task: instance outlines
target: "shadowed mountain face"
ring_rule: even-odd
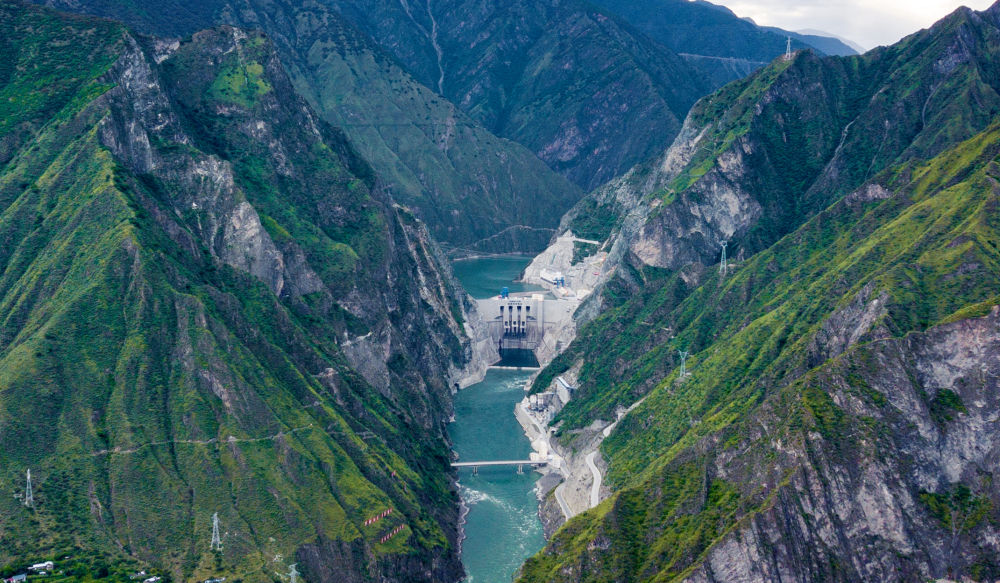
[[[645,38],[616,18],[582,1],[522,0],[500,3],[483,0],[417,0],[391,4],[368,0],[336,0],[331,3],[401,61],[422,82],[440,92],[496,134],[524,144],[550,166],[588,190],[668,145],[690,105],[709,89],[679,56]]]
[[[571,211],[563,228],[604,239],[606,283],[579,315],[589,319],[569,349],[541,374],[533,389],[544,390],[556,374],[579,370],[578,394],[556,417],[562,441],[572,444],[641,399],[601,446],[613,492],[599,507],[568,522],[523,570],[523,581],[715,581],[994,579],[1000,575],[997,552],[1000,497],[996,477],[1000,438],[997,398],[1000,285],[1000,133],[997,55],[1000,50],[1000,6],[982,12],[960,9],[928,30],[862,56],[822,59],[803,51],[696,103],[678,139],[662,156],[613,181]],[[722,241],[728,241],[729,265],[724,273],[719,262]],[[690,352],[684,378],[678,372],[681,350]]]
[[[702,1],[676,0],[594,0],[594,3],[619,16],[654,40],[680,55],[711,84],[713,89],[746,76],[767,64],[787,50],[787,38],[792,37],[792,50],[809,48],[826,55],[854,55],[856,51],[835,38],[789,32],[775,27],[762,27],[739,17],[725,7]]]
[[[269,581],[292,562],[313,581],[361,581],[386,576],[429,581],[458,579],[457,510],[443,428],[450,413],[449,377],[472,358],[462,330],[464,303],[442,266],[429,235],[411,213],[389,201],[373,172],[340,132],[321,120],[297,94],[266,37],[228,27],[201,32],[180,43],[136,37],[119,24],[6,1],[0,5],[0,33],[6,55],[0,81],[0,485],[22,498],[0,498],[0,564],[20,565],[36,556],[92,557],[76,576],[149,564],[179,580],[203,580],[221,571],[246,581]],[[222,551],[209,550],[212,514],[222,522]],[[34,479],[34,508],[22,505],[27,469]],[[368,519],[391,508],[391,515],[373,524]]]
[[[273,38],[296,86],[328,121],[343,128],[386,181],[396,199],[414,209],[440,240],[450,246],[475,250],[537,249],[552,234],[555,218],[580,198],[580,190],[544,169],[530,153],[583,189],[592,189],[669,146],[690,106],[712,88],[749,74],[785,50],[785,37],[740,19],[723,8],[704,3],[669,1],[622,3],[607,0],[601,8],[582,1],[524,0],[502,3],[480,0],[409,0],[402,2],[339,0],[287,3],[171,2],[141,7],[124,0],[49,1],[51,5],[120,18],[144,31],[162,35],[182,35],[219,22],[263,30]],[[794,48],[809,46],[797,40]]]
[[[323,2],[280,4],[257,2],[238,4],[222,2],[168,2],[142,6],[122,1],[87,1],[83,2],[48,2],[55,6],[120,19],[146,33],[164,36],[182,36],[221,23],[262,30],[271,38],[295,86],[327,122],[341,128],[380,175],[384,187],[396,201],[411,208],[441,243],[457,252],[496,252],[538,250],[548,241],[559,217],[583,195],[580,189],[550,169],[522,145],[492,135],[481,124],[414,79],[370,39]]]

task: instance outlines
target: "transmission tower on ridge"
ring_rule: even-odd
[[[787,39],[785,58],[786,61],[791,60],[792,56],[791,43],[792,40],[790,36]]]
[[[291,564],[289,567],[289,571],[288,575],[289,579],[289,583],[298,583],[298,579],[300,574],[297,570],[297,564]]]
[[[678,378],[682,380],[688,373],[686,371],[686,361],[689,355],[688,351],[678,350],[681,361],[680,369]]]
[[[34,506],[33,491],[32,486],[30,469],[28,469],[26,475],[26,487],[24,501],[24,506],[33,508]]]
[[[728,267],[726,251],[727,245],[727,241],[722,241],[721,244],[722,249],[721,254],[721,258],[719,271],[720,275],[720,279],[725,277],[727,275]]]
[[[210,545],[210,550],[215,551],[221,551],[222,549],[220,534],[219,529],[219,523],[218,514],[214,513],[212,517],[213,530],[212,533],[212,539]]]

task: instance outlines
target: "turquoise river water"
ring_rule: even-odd
[[[459,469],[459,488],[461,497],[469,512],[465,519],[462,558],[470,583],[509,583],[518,566],[544,546],[542,527],[538,518],[534,484],[540,475],[527,469],[519,476],[514,467],[480,468],[476,476],[471,469]],[[484,381],[460,391],[455,397],[455,422],[449,425],[449,433],[461,461],[527,459],[532,449],[513,413],[514,405],[524,397],[523,387],[531,371],[490,369]],[[506,285],[513,292],[532,288],[511,282],[527,264],[530,258],[509,256],[458,261],[454,265],[455,274],[473,297],[482,298],[497,294]]]
[[[462,283],[468,293],[474,298],[481,299],[498,295],[503,287],[508,287],[510,292],[543,290],[541,287],[513,281],[530,262],[533,257],[522,255],[510,255],[504,256],[457,260],[452,264],[453,272]]]

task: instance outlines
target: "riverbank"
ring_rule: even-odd
[[[509,459],[535,457],[549,460],[549,464],[537,472],[528,472],[520,477],[510,468],[480,468],[477,476],[470,470],[460,470],[459,489],[461,500],[461,556],[469,575],[469,583],[507,583],[522,561],[542,547],[546,539],[569,518],[590,508],[610,493],[603,483],[604,462],[599,453],[599,446],[604,437],[603,429],[611,422],[599,422],[572,435],[570,448],[554,442],[548,422],[557,410],[541,416],[524,402],[525,388],[540,369],[506,369],[493,366],[486,369],[484,378],[455,395],[456,419],[450,428],[455,450],[462,461]],[[453,271],[474,299],[494,298],[504,286],[512,293],[539,289],[514,281],[533,258],[509,255],[453,262]],[[569,316],[548,327],[536,352],[543,366],[562,351],[575,337],[575,323]],[[578,297],[560,299],[570,315],[580,303]],[[571,383],[576,383],[577,366],[562,375]],[[505,396],[496,404],[489,395],[499,392]],[[510,440],[510,433],[516,434],[516,443]]]
[[[546,538],[550,538],[555,531],[570,518],[597,505],[612,493],[602,479],[608,467],[600,453],[600,445],[611,433],[622,418],[640,404],[642,399],[627,408],[619,408],[615,413],[614,421],[596,420],[586,428],[572,431],[565,440],[568,446],[553,438],[554,427],[548,425],[548,421],[554,417],[565,403],[558,399],[550,401],[547,407],[529,407],[529,400],[526,396],[515,408],[515,416],[532,445],[537,456],[549,456],[552,461],[543,473],[546,478],[536,483],[536,493],[539,503],[538,515],[542,522]],[[560,377],[570,386],[575,386],[582,363],[578,362]],[[567,395],[568,391],[558,391],[558,378],[553,380],[546,392]]]
[[[525,434],[531,441],[536,455],[550,455],[551,464],[541,471],[544,477],[536,483],[535,495],[538,503],[538,515],[547,539],[570,518],[593,507],[610,493],[599,479],[595,481],[595,469],[600,476],[606,468],[599,454],[599,446],[604,437],[603,430],[607,423],[596,422],[591,426],[575,433],[572,448],[563,447],[551,437],[551,430],[519,403],[515,410],[515,415]],[[594,493],[595,482],[598,489]]]

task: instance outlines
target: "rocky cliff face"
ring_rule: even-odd
[[[732,84],[696,104],[670,149],[595,191],[565,216],[559,230],[602,241],[610,256],[602,275],[610,274],[625,259],[636,265],[676,270],[690,264],[712,265],[720,260],[722,241],[726,241],[729,259],[745,257],[764,249],[842,196],[853,191],[886,168],[914,159],[926,159],[988,127],[1000,106],[997,88],[991,81],[993,65],[992,47],[1000,34],[996,9],[977,13],[963,8],[928,30],[917,33],[897,45],[846,58],[820,58],[808,52],[798,52],[790,62],[780,58],[758,74]],[[967,101],[947,98],[941,93],[973,96]],[[617,272],[634,289],[626,270]]]
[[[995,306],[989,316],[944,325],[903,339],[880,340],[858,348],[822,369],[815,383],[844,414],[843,425],[828,428],[861,438],[858,447],[845,450],[840,439],[829,440],[822,430],[788,443],[769,439],[780,461],[771,475],[785,475],[787,482],[777,489],[773,506],[755,517],[750,524],[723,538],[687,580],[696,581],[794,580],[832,579],[861,581],[968,576],[979,581],[995,578],[999,537],[993,516],[998,492],[991,480],[1000,450],[996,441],[999,405],[996,399],[996,343],[1000,337],[1000,310]],[[761,465],[719,459],[711,472],[727,479],[750,480]],[[762,447],[768,440],[766,428],[780,426],[781,409],[775,408],[759,418],[763,430],[753,437]],[[874,423],[888,430],[874,434],[864,423]],[[866,385],[873,393],[859,397],[857,387]],[[851,371],[865,371],[852,378]]]
[[[502,4],[477,0],[388,3],[365,0],[339,0],[333,3],[348,20],[357,24],[407,67],[419,81],[451,100],[495,134],[523,144],[554,169],[586,189],[593,188],[664,148],[676,133],[689,106],[709,89],[700,78],[679,56],[654,43],[610,15],[582,1],[523,0]]]
[[[318,310],[330,310],[332,301],[367,325],[373,334],[360,342],[370,346],[377,362],[389,362],[393,353],[409,353],[425,377],[415,385],[436,386],[439,394],[433,403],[442,413],[423,412],[427,424],[447,414],[447,389],[440,363],[462,364],[461,349],[455,341],[463,336],[453,312],[460,313],[460,300],[421,224],[379,191],[373,173],[338,132],[326,126],[294,91],[268,41],[257,33],[251,37],[237,28],[220,33],[199,33],[176,54],[159,54],[169,85],[165,91],[136,45],[107,75],[116,88],[107,94],[112,114],[99,130],[102,143],[130,170],[168,184],[169,204],[192,224],[197,238],[217,260],[264,282],[274,295],[296,302],[313,293],[320,297]],[[308,252],[297,238],[277,228],[271,228],[282,240],[276,244],[252,202],[259,197],[261,207],[280,213],[279,201],[266,199],[284,194],[315,205],[320,229],[353,239],[351,247],[336,249],[341,265],[325,265],[327,282],[309,264]],[[337,180],[347,191],[364,192],[355,199],[331,200],[323,196],[331,184],[323,185],[305,164],[324,162],[308,155],[321,143],[343,159],[346,166]],[[244,190],[236,183],[239,178],[262,181],[265,188]],[[199,135],[195,139],[183,134],[181,116]],[[427,326],[427,339],[408,337],[418,326]],[[398,324],[386,320],[385,313],[406,313]],[[352,277],[333,281],[331,270],[339,270]],[[363,230],[382,230],[383,242]],[[182,113],[175,113],[167,95],[172,95]],[[391,375],[375,385],[387,391]],[[208,154],[183,149],[187,146],[216,152]],[[279,182],[278,188],[267,188],[269,179]],[[367,359],[358,359],[357,366],[367,365]]]
[[[186,135],[159,78],[134,39],[128,38],[128,49],[103,79],[116,87],[106,95],[110,114],[99,127],[98,140],[130,171],[177,185],[176,198],[170,200],[175,213],[192,211],[197,218],[196,240],[202,243],[216,260],[261,279],[276,296],[286,295],[295,298],[323,290],[323,283],[306,263],[302,249],[289,247],[289,257],[280,251],[261,223],[260,216],[237,185],[232,164],[215,155],[192,151],[180,152],[154,148],[153,143],[195,149],[194,140]],[[269,121],[251,125],[247,121],[242,129],[267,146],[283,174],[291,174],[283,144],[274,134],[273,123]],[[228,47],[218,47],[209,58],[219,59],[226,52],[236,52],[236,46],[248,37],[234,28]],[[272,92],[270,102],[262,107],[270,115],[284,114]],[[314,119],[307,118],[287,121],[308,124],[319,138]]]
[[[84,570],[109,560],[123,569],[144,566],[187,580],[217,575],[263,581],[294,562],[309,580],[456,580],[462,575],[457,555],[457,508],[444,432],[453,384],[469,374],[477,353],[463,332],[469,309],[421,220],[391,201],[375,175],[342,134],[321,120],[295,91],[266,36],[228,27],[199,33],[181,43],[140,38],[114,23],[9,2],[0,9],[0,26],[17,65],[2,87],[4,104],[26,103],[0,130],[14,150],[0,169],[0,263],[0,445],[0,482],[23,496],[24,472],[31,468],[36,504],[30,509],[8,495],[0,506],[0,564],[44,554],[81,557]],[[223,549],[209,550],[212,514],[222,523]]]
[[[571,444],[580,430],[643,398],[601,445],[612,492],[601,506],[568,522],[522,571],[524,581],[707,581],[995,579],[1000,573],[996,560],[998,493],[995,486],[998,405],[991,396],[995,359],[989,351],[998,338],[996,219],[999,139],[994,111],[938,98],[935,85],[991,103],[997,93],[979,68],[991,69],[998,8],[978,13],[962,9],[929,30],[862,57],[824,60],[802,53],[705,99],[693,108],[681,136],[666,154],[600,190],[568,215],[562,228],[602,238],[607,278],[599,295],[589,303],[575,343],[538,376],[535,391],[580,361],[580,391],[556,418],[561,440]],[[720,241],[729,241],[730,265],[724,274],[717,266]],[[686,375],[680,376],[680,351],[688,352]]]
[[[451,254],[539,250],[549,240],[558,218],[583,195],[580,189],[549,168],[525,147],[496,136],[443,97],[419,83],[373,41],[325,3],[301,3],[277,6],[266,2],[237,3],[221,2],[164,2],[138,10],[131,2],[47,2],[62,9],[88,12],[123,20],[148,34],[184,36],[221,23],[265,32],[271,39],[298,92],[306,98],[322,119],[342,129],[364,158],[377,170],[383,187],[396,202],[410,207]]]

